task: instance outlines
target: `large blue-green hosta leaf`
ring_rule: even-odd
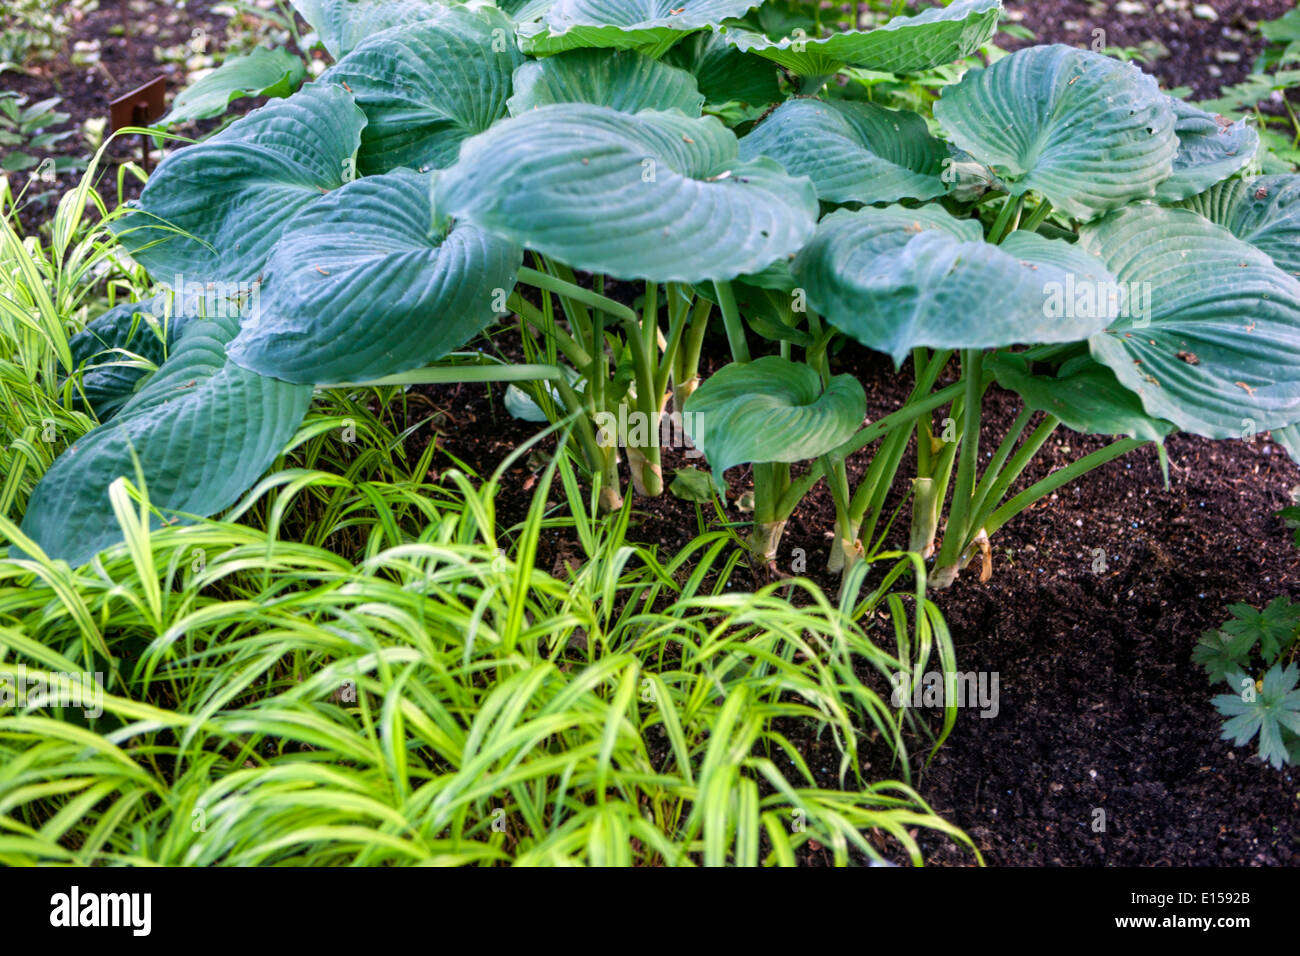
[[[366,119],[347,92],[338,86],[311,84],[292,96],[260,108],[204,142],[172,153],[154,172],[133,211],[113,226],[126,249],[159,281],[239,283],[255,281],[288,219],[330,190],[341,186],[349,175]]]
[[[137,479],[132,455],[137,456],[152,504],[167,514],[209,516],[233,504],[280,454],[306,414],[311,397],[311,387],[293,385],[240,368],[226,358],[225,345],[238,329],[238,317],[194,320],[186,328],[167,362],[110,422],[83,436],[58,458],[34,489],[21,530],[49,555],[78,565],[122,538],[107,493],[116,478]]]
[[[743,160],[765,155],[777,160],[790,174],[810,176],[822,202],[891,202],[906,198],[929,199],[945,194],[947,187],[940,177],[948,151],[944,145],[929,134],[925,121],[916,113],[891,110],[866,102],[793,99],[783,104],[739,142]]]
[[[631,113],[643,110],[679,110],[691,116],[700,116],[705,100],[691,74],[633,51],[574,50],[566,53],[527,62],[517,69],[514,76],[514,94],[508,103],[511,115],[519,115],[537,107],[559,103],[588,103]]]
[[[355,49],[322,76],[319,82],[338,84],[351,92],[368,119],[358,155],[358,170],[368,176],[402,166],[413,168],[442,168],[454,163],[461,143],[506,115],[514,70],[525,61],[514,41],[512,22],[501,12],[490,7],[475,11],[463,7],[434,8],[430,19],[395,27],[362,40]]]
[[[1233,180],[1222,183],[1207,191],[1180,204],[1210,220],[1229,229],[1234,235],[1268,254],[1279,268],[1294,275],[1300,275],[1300,175],[1272,175],[1245,180]]]
[[[751,362],[729,364],[708,378],[686,401],[684,423],[694,446],[707,456],[720,488],[722,473],[735,465],[752,462],[797,463],[831,452],[848,441],[860,427],[865,415],[865,392],[852,375],[834,376],[823,391],[820,376],[808,365],[769,355]]]
[[[546,55],[583,47],[638,49],[659,55],[686,33],[720,23],[724,19],[742,15],[763,0],[556,0],[539,20],[519,25],[520,44],[527,53]]]
[[[248,368],[292,382],[309,383],[360,382],[424,366],[466,343],[503,310],[523,257],[519,247],[467,223],[457,223],[448,231],[435,228],[428,176],[398,169],[383,176],[362,179],[345,186],[290,221],[269,263],[259,317],[247,321],[228,351],[232,359]]]
[[[1159,91],[1155,81],[1135,67],[1101,55],[1062,45],[1022,49],[984,70],[969,71],[957,85],[946,87],[933,113],[954,144],[995,169],[1014,196],[1033,190],[1073,217],[1087,220],[1139,199],[1154,197],[1158,185],[1170,177],[1179,146],[1171,100]]]
[[[1300,423],[1273,430],[1272,436],[1275,441],[1280,444],[1294,462],[1300,465]]]
[[[841,210],[823,219],[813,240],[795,258],[792,269],[811,307],[855,339],[901,362],[915,346],[943,348],[986,348],[1032,343],[1067,342],[1085,339],[1125,309],[1124,293],[1104,264],[1074,245],[1025,232],[1015,232],[999,247],[985,242],[977,220],[957,220],[936,206],[908,209],[896,206],[883,209]]]
[[[544,14],[556,0],[495,0],[495,6],[509,15],[517,22],[528,22]]]
[[[904,73],[916,72],[951,63],[975,52],[994,35],[1001,12],[1001,0],[957,0],[946,7],[935,6],[913,17],[896,17],[885,24],[869,31],[843,31],[820,39],[797,35],[776,40],[743,28],[725,26],[720,32],[741,51],[753,53],[771,60],[801,76],[823,76],[833,74],[846,65],[885,72]]]
[[[1232,122],[1176,99],[1170,99],[1176,116],[1176,132],[1180,145],[1173,164],[1173,175],[1157,187],[1156,198],[1162,202],[1173,202],[1194,196],[1233,175],[1251,162],[1259,146],[1259,134],[1243,120]]]
[[[559,104],[534,109],[466,142],[457,165],[438,175],[436,205],[440,213],[469,221],[523,246],[553,256],[574,268],[622,278],[674,283],[725,279],[756,271],[796,252],[812,234],[818,209],[811,181],[790,176],[772,160],[739,160],[736,137],[715,118],[692,119],[676,112],[644,112],[634,115],[587,104]]]
[[[1129,290],[1137,291],[1146,305],[1092,337],[1089,344],[1095,358],[1112,369],[1123,384],[1138,395],[1149,415],[1173,422],[1181,429],[1212,438],[1240,437],[1243,431],[1260,431],[1300,422],[1300,282],[1278,269],[1267,255],[1191,211],[1143,204],[1117,212],[1082,231],[1080,244],[1103,260]]]
[[[435,0],[292,0],[293,5],[313,29],[331,56],[338,60],[350,52],[368,37],[396,25],[417,22],[437,13],[445,4]]]

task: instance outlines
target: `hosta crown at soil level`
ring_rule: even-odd
[[[517,280],[574,289],[585,273],[642,284],[678,327],[629,333],[645,317],[606,298],[564,311],[568,367],[555,386],[590,398],[587,361],[626,369],[634,343],[649,351],[680,346],[693,301],[721,312],[733,356],[688,401],[696,443],[712,456],[716,476],[734,463],[793,463],[863,446],[861,386],[818,365],[841,333],[902,362],[913,350],[1002,349],[987,372],[1075,428],[1158,440],[1175,427],[1219,438],[1300,423],[1300,176],[1245,178],[1260,139],[1253,130],[1171,99],[1135,66],[1066,46],[1033,47],[952,73],[929,117],[911,109],[926,98],[865,100],[860,71],[921,71],[976,54],[996,30],[999,0],[963,0],[840,34],[794,36],[775,7],[741,0],[503,0],[494,6],[411,0],[296,0],[336,64],[316,80],[164,160],[117,233],[155,281],[175,288],[175,324],[159,332],[134,320],[166,297],[103,316],[78,344],[88,405],[103,424],[67,448],[35,491],[22,528],[47,553],[79,562],[118,538],[107,488],[116,477],[144,477],[152,503],[172,521],[213,514],[231,504],[292,441],[315,385],[370,381],[442,360],[526,300],[514,294]],[[117,348],[160,363],[157,372],[100,367]],[[1052,362],[1017,362],[1005,348],[1051,345]],[[697,382],[670,380],[684,403]],[[661,384],[652,373],[636,382],[636,394]],[[604,336],[580,324],[599,312]]]

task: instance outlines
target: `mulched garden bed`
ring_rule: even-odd
[[[1227,605],[1241,601],[1261,606],[1282,592],[1300,599],[1300,555],[1276,511],[1288,504],[1300,471],[1273,441],[1219,442],[1179,434],[1169,440],[1170,486],[1166,491],[1154,449],[1142,449],[1097,470],[1010,523],[994,537],[994,577],[987,585],[966,574],[950,590],[933,595],[954,634],[960,670],[998,673],[1001,711],[989,720],[968,709],[917,787],[937,811],[969,832],[991,865],[1271,865],[1300,863],[1300,786],[1291,770],[1276,771],[1219,738],[1219,719],[1209,700],[1216,693],[1190,655],[1202,631],[1223,624]],[[504,412],[504,386],[460,385],[419,390],[441,414],[433,425],[412,437],[409,453],[419,455],[435,431],[442,450],[486,475],[538,428]],[[796,547],[807,551],[809,576],[833,593],[839,581],[824,572],[834,511],[823,483],[794,514],[782,543],[783,567]],[[667,496],[635,500],[632,536],[672,554],[698,532],[695,505]],[[898,408],[908,382],[878,356],[851,344],[840,354],[836,372],[854,372],[867,389],[870,418]],[[496,507],[503,527],[524,519],[542,461],[535,458],[508,471]],[[1107,442],[1060,430],[1016,488],[1025,486]],[[994,388],[988,399],[983,447],[994,448],[1019,411],[1018,397]],[[577,542],[556,531],[544,534],[537,564],[562,576],[564,559],[582,553]],[[828,786],[836,785],[837,754],[826,741],[795,740]],[[925,842],[931,863],[969,863],[969,854],[941,840]],[[727,473],[731,502],[750,487],[748,468]],[[863,757],[877,762],[872,778],[897,774],[884,751]],[[665,449],[665,472],[696,461]],[[867,451],[850,460],[851,479],[859,477],[870,457]],[[1106,551],[1106,571],[1094,573],[1096,548]],[[1106,812],[1106,832],[1092,830],[1097,809]],[[748,587],[743,568],[732,584]],[[725,355],[724,342],[705,352]]]

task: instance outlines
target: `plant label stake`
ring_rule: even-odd
[[[162,117],[165,112],[166,77],[160,76],[110,102],[110,133],[129,126],[144,127]],[[141,133],[142,163],[145,173],[149,173],[149,137]]]

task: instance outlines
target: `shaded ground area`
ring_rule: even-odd
[[[1015,865],[1292,864],[1300,862],[1300,786],[1293,771],[1278,772],[1218,738],[1218,718],[1209,701],[1216,692],[1190,657],[1201,631],[1221,625],[1232,602],[1263,604],[1282,592],[1300,599],[1300,556],[1276,511],[1287,504],[1300,472],[1271,440],[1217,442],[1177,435],[1169,441],[1171,487],[1165,490],[1155,452],[1145,448],[1094,472],[1009,524],[994,539],[995,575],[987,585],[965,575],[951,590],[936,595],[957,643],[959,670],[998,673],[1000,712],[988,720],[969,709],[917,788],[936,810],[971,834],[990,863]],[[486,474],[537,429],[505,414],[502,388],[461,385],[426,389],[429,400],[447,412],[438,425],[443,450]],[[823,483],[790,521],[781,551],[786,571],[796,547],[808,553],[808,574],[832,592],[838,583],[824,572],[834,511]],[[633,536],[670,554],[699,532],[695,506],[667,496],[634,502]],[[899,407],[907,382],[877,356],[850,344],[835,371],[854,373],[864,382],[872,419]],[[1105,443],[1061,429],[1017,486],[1022,488]],[[535,459],[508,472],[497,506],[504,523],[523,520],[541,462]],[[1019,410],[1018,397],[995,389],[989,396],[983,443],[995,446]],[[563,576],[563,558],[582,549],[561,532],[546,532],[537,565]],[[835,752],[809,737],[795,741],[828,786],[837,785]],[[934,863],[967,863],[969,855],[937,840],[927,846]],[[871,780],[898,773],[882,751],[865,755]],[[740,467],[727,474],[732,502],[751,486],[748,470]],[[690,463],[679,451],[665,455],[665,471]],[[870,448],[849,463],[855,480],[869,461]],[[1105,811],[1106,832],[1093,831],[1097,810]],[[413,438],[415,453],[433,436],[427,431]],[[743,568],[733,581],[747,587]]]
[[[1187,435],[1170,439],[1171,489],[1164,491],[1155,455],[1144,449],[1062,490],[1058,500],[1020,516],[995,542],[999,571],[987,586],[965,580],[939,599],[956,640],[960,670],[999,672],[1001,710],[992,720],[967,710],[920,788],[937,809],[969,832],[994,864],[1295,864],[1300,862],[1300,785],[1293,770],[1274,771],[1244,749],[1219,740],[1219,717],[1209,703],[1215,688],[1189,657],[1201,632],[1223,623],[1227,605],[1240,600],[1260,607],[1278,594],[1300,595],[1300,559],[1275,511],[1286,504],[1300,474],[1271,441],[1213,443]],[[1095,548],[1105,549],[1106,571],[1093,572]],[[1093,831],[1098,811],[1105,811],[1105,832]],[[1058,446],[1055,464],[1067,460]]]

